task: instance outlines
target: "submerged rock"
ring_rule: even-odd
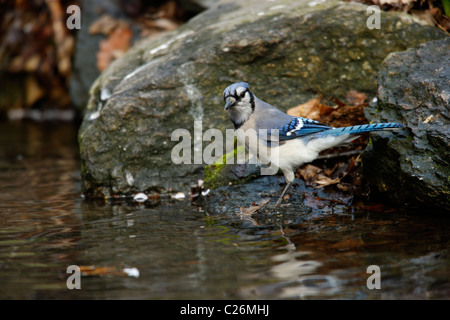
[[[450,211],[450,123],[449,119],[450,101],[450,37],[444,40],[427,42],[416,48],[390,54],[381,66],[378,78],[378,101],[373,107],[367,109],[367,117],[374,122],[392,120],[405,124],[411,133],[407,138],[389,140],[378,133],[372,133],[372,144],[364,155],[363,160],[364,177],[396,203],[423,207],[428,212],[432,210]]]
[[[216,128],[222,131],[233,126],[223,110],[222,91],[228,84],[238,81],[248,81],[257,96],[284,110],[304,102],[320,93],[326,98],[333,97],[343,98],[346,92],[353,89],[373,96],[376,90],[376,75],[379,65],[389,52],[403,50],[428,40],[444,38],[445,34],[436,28],[422,25],[406,14],[381,12],[381,29],[369,30],[366,25],[367,15],[365,5],[355,3],[295,1],[266,1],[249,0],[222,2],[208,9],[169,35],[156,41],[146,41],[135,46],[125,55],[110,65],[100,76],[91,88],[89,102],[79,136],[84,189],[86,193],[103,196],[113,193],[128,193],[152,190],[188,190],[191,183],[203,176],[204,163],[193,160],[196,152],[203,149],[197,143],[202,142],[202,136],[194,134],[194,121],[202,121],[203,129]],[[171,139],[175,129],[186,129],[192,153],[190,164],[174,164],[171,157],[173,147],[179,143],[179,138]]]

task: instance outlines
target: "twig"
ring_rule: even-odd
[[[316,160],[332,159],[333,158],[344,157],[357,155],[361,153],[361,151],[356,150],[352,150],[350,151],[343,152],[336,154],[327,154],[319,156]]]

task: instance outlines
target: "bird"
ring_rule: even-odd
[[[274,207],[279,206],[285,194],[295,179],[295,170],[304,164],[315,160],[322,151],[351,142],[363,133],[373,131],[398,129],[404,127],[401,123],[385,123],[367,124],[344,127],[332,127],[311,119],[289,115],[255,96],[252,92],[247,82],[238,82],[230,85],[223,91],[223,97],[225,104],[224,110],[228,112],[229,117],[234,126],[237,139],[254,155],[266,163],[272,163],[283,172],[286,184]],[[266,135],[261,133],[268,132]]]

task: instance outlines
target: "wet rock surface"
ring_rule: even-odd
[[[79,139],[82,162],[83,187],[87,194],[106,196],[116,193],[130,193],[138,191],[187,190],[192,182],[204,176],[203,163],[174,165],[171,159],[172,148],[180,141],[171,141],[172,131],[181,128],[190,131],[192,146],[196,138],[193,131],[194,121],[202,121],[203,129],[216,128],[222,131],[233,126],[223,110],[222,91],[231,82],[248,81],[257,96],[284,110],[304,102],[320,93],[327,97],[343,97],[351,88],[369,95],[375,94],[377,68],[389,52],[403,50],[429,40],[442,38],[446,36],[438,29],[420,24],[407,15],[381,12],[382,30],[369,30],[366,26],[366,6],[354,3],[347,4],[331,1],[320,4],[303,1],[280,1],[276,3],[249,0],[244,2],[221,2],[205,11],[169,35],[156,41],[143,42],[135,46],[124,56],[112,63],[100,76],[92,87],[85,117],[80,130]]]
[[[341,192],[334,187],[326,188],[314,188],[305,184],[303,180],[296,180],[287,192],[280,206],[276,207],[274,206],[285,185],[285,179],[281,176],[265,176],[260,178],[251,180],[244,184],[236,184],[218,187],[209,193],[207,199],[202,199],[205,210],[212,214],[239,215],[241,219],[248,220],[257,219],[259,223],[269,224],[286,223],[296,223],[322,215],[332,213],[347,214],[349,208],[353,203],[354,198],[350,193]]]
[[[428,42],[409,50],[390,54],[381,66],[378,78],[379,89],[377,102],[373,107],[366,110],[368,119],[375,122],[389,120],[399,121],[407,126],[409,135],[390,140],[378,133],[372,133],[372,144],[364,155],[363,160],[364,177],[379,190],[398,204],[424,207],[429,210],[450,211],[450,185],[449,181],[450,171],[450,124],[449,120],[450,100],[450,37],[444,40]]]

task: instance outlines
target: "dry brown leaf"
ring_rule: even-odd
[[[100,42],[100,48],[97,54],[97,68],[101,71],[105,70],[111,62],[123,55],[129,48],[131,44],[132,31],[128,23],[122,20],[116,19],[106,14],[105,13],[102,17],[93,22],[89,28],[89,34],[105,34],[108,38]]]
[[[341,179],[339,178],[333,179],[329,177],[322,174],[319,174],[314,182],[315,183],[317,184],[316,188],[322,188],[326,186],[334,184],[339,183]]]
[[[298,171],[303,179],[307,182],[310,182],[316,179],[319,174],[323,171],[322,169],[316,166],[309,164],[307,164],[298,170]]]
[[[163,18],[159,18],[161,19],[151,20],[147,20],[145,23],[146,26],[150,28],[166,31],[172,31],[178,28],[179,24],[169,19]]]
[[[367,96],[363,93],[358,92],[355,90],[350,90],[346,95],[346,101],[350,104],[357,106],[363,105],[365,102],[367,98]]]
[[[340,182],[341,179],[339,178],[334,179],[324,174],[322,169],[313,165],[309,164],[307,164],[302,168],[298,170],[298,171],[304,180],[304,181],[308,183],[315,184],[315,188],[320,188]]]
[[[100,17],[100,18],[96,20],[90,25],[89,29],[89,33],[92,34],[102,34],[109,35],[114,29],[118,27],[121,22],[120,20],[115,19],[109,15],[105,14]]]
[[[331,114],[337,110],[337,108],[324,105],[320,103],[319,99],[312,99],[304,104],[294,107],[288,110],[287,113],[288,115],[304,117],[322,122],[323,122],[324,118],[325,117]]]
[[[431,115],[424,120],[423,123],[435,122],[434,121],[442,114],[438,113],[437,115]]]
[[[315,120],[318,120],[320,117],[320,103],[318,99],[312,99],[304,104],[294,107],[288,110],[287,111],[286,113],[292,116],[296,116],[305,117]]]
[[[133,273],[137,271],[132,270],[128,271],[127,268],[120,268],[112,266],[108,266],[98,267],[94,266],[90,265],[92,266],[79,266],[82,276],[137,276]],[[134,269],[136,268],[132,268],[130,269]]]
[[[287,111],[288,114],[292,116],[297,116],[304,117],[315,120],[333,127],[339,127],[355,125],[367,123],[364,113],[364,108],[366,105],[364,102],[367,98],[365,94],[352,90],[347,95],[347,99],[352,101],[355,105],[348,105],[338,100],[335,100],[336,106],[331,107],[320,103],[320,99],[313,99],[301,105],[292,108]]]
[[[86,266],[79,266],[82,275],[86,276],[90,276],[111,275],[121,275],[122,273],[118,268],[114,267],[106,267]]]
[[[262,199],[258,204],[250,206],[251,207],[240,207],[240,214],[249,216],[253,214],[258,210],[270,202],[270,199]]]
[[[115,28],[110,34],[107,39],[100,42],[100,49],[97,55],[97,66],[100,71],[103,71],[110,63],[124,54],[129,49],[131,41],[132,36],[132,32],[130,28],[127,24],[120,24],[119,27]]]
[[[325,175],[330,176],[333,174],[338,167],[338,163],[336,163],[333,168],[323,168],[323,170],[325,174]]]

